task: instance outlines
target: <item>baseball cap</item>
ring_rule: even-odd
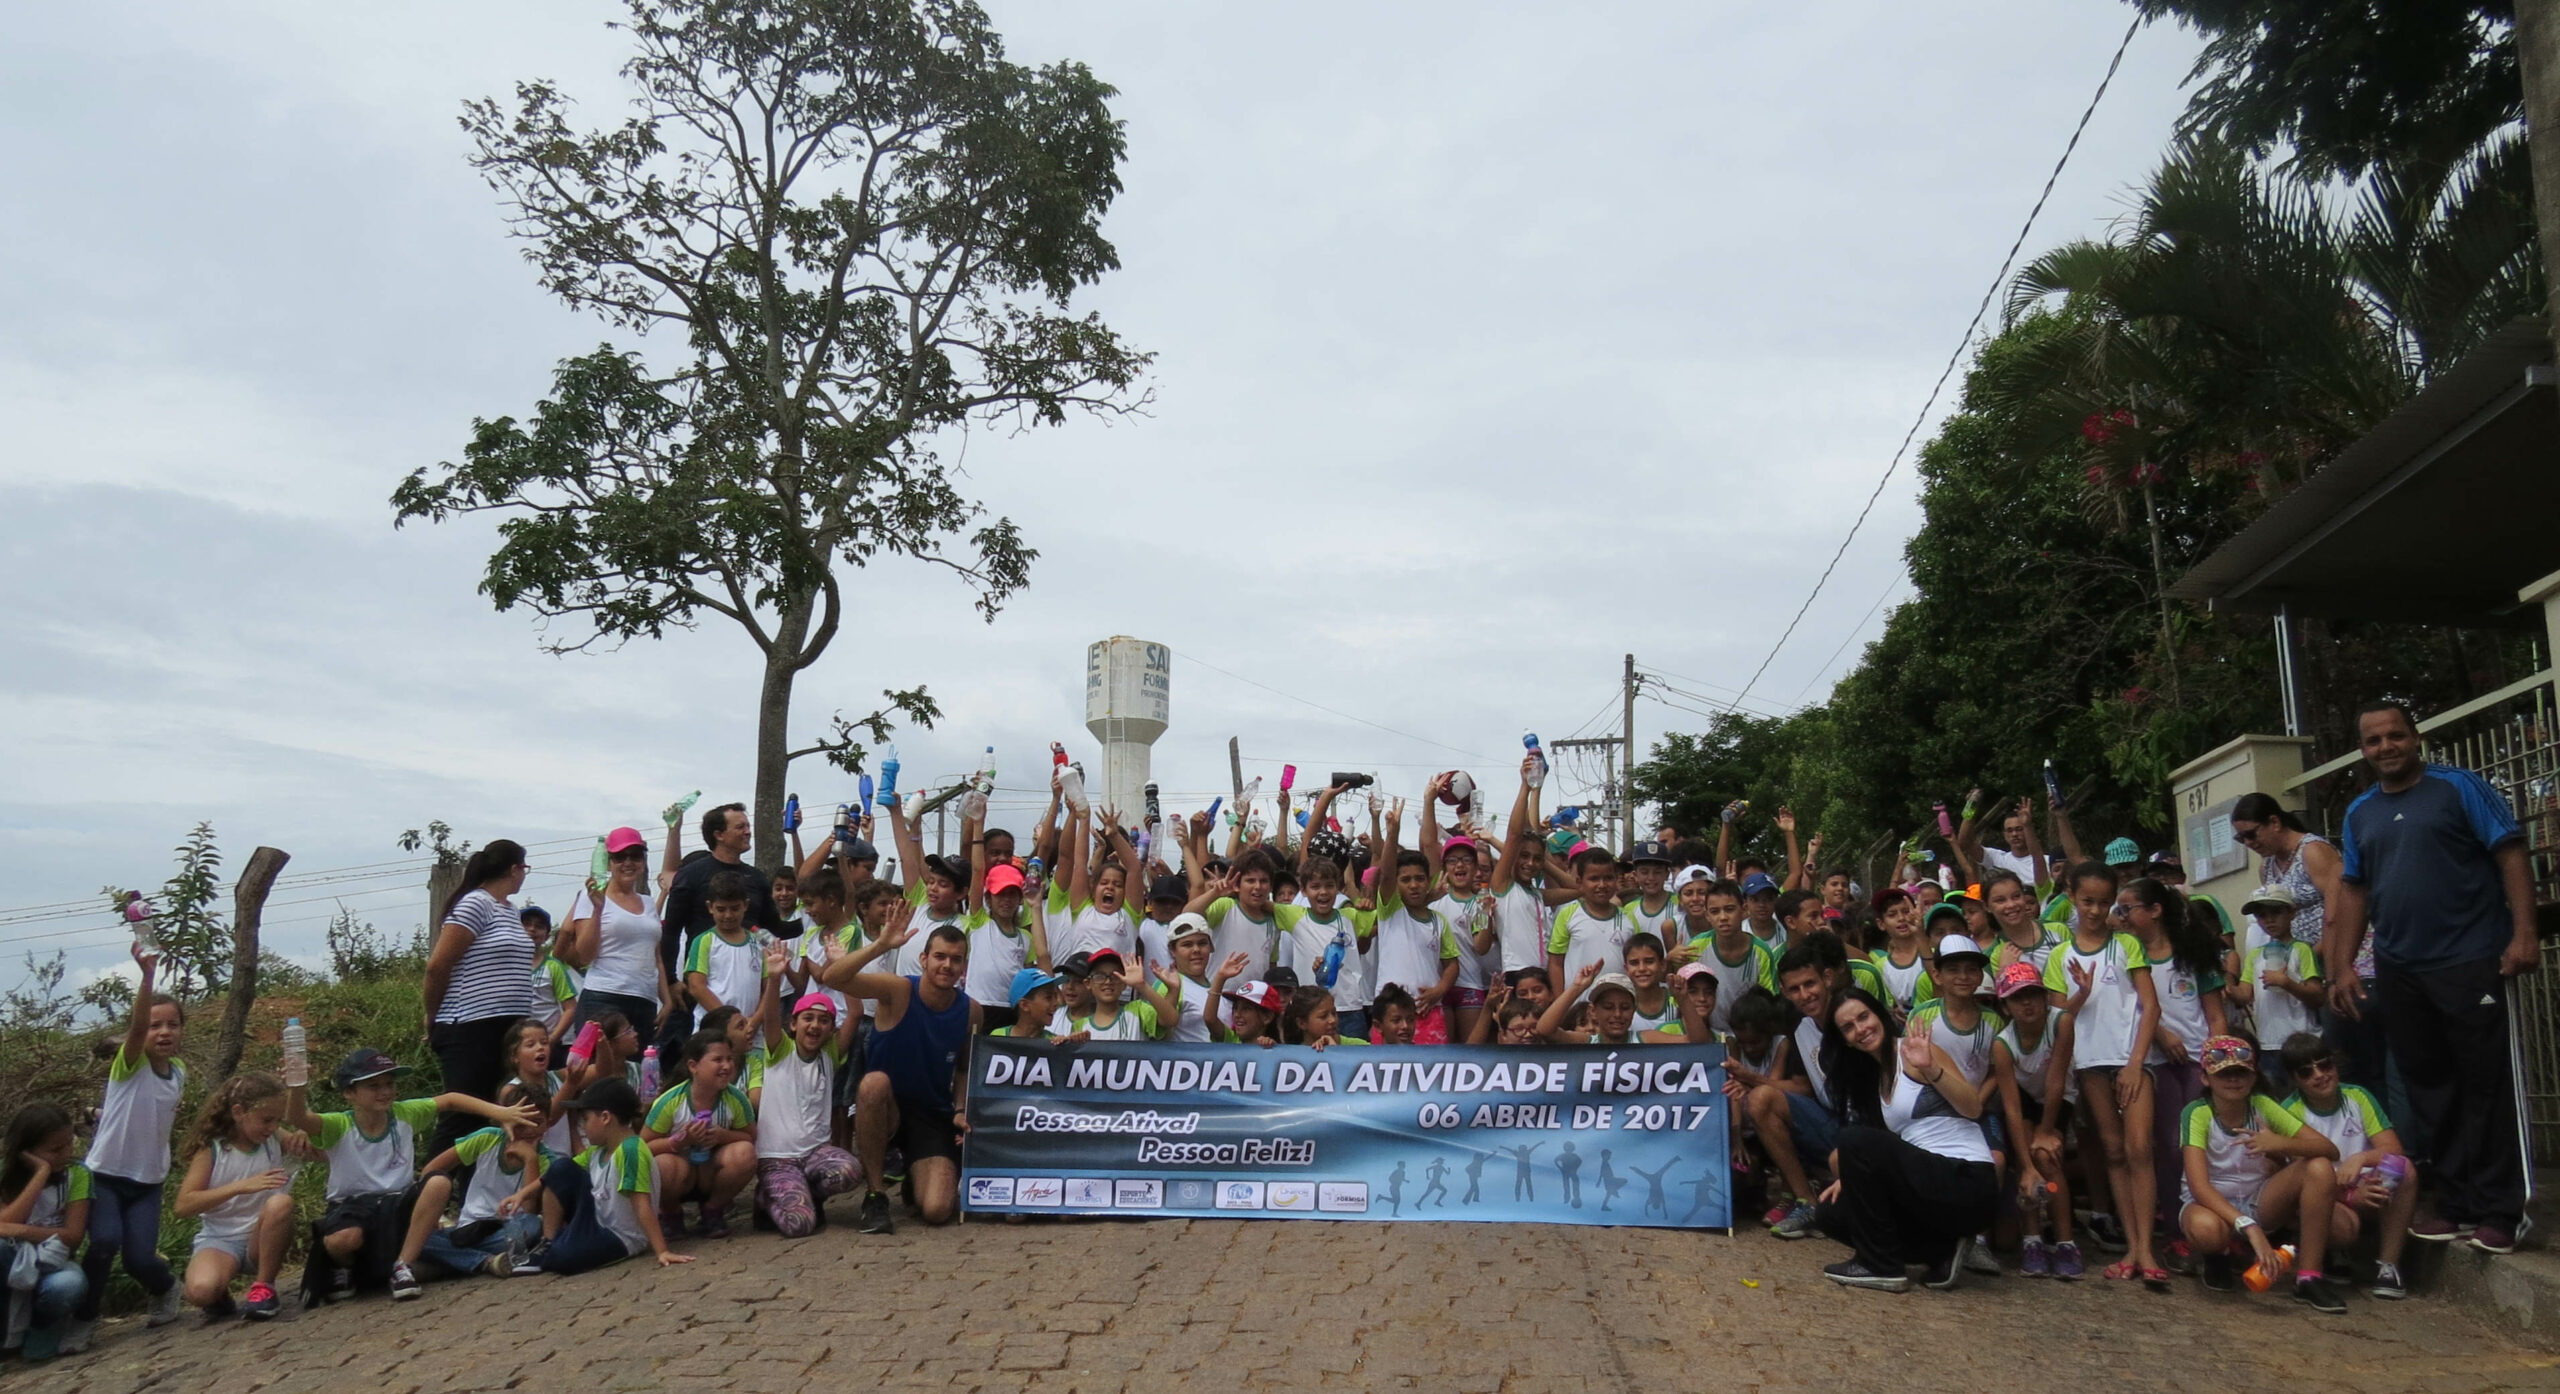
[[[1924,916],[1922,926],[1924,935],[1928,933],[1931,926],[1942,919],[1950,919],[1960,928],[1967,922],[1964,910],[1960,907],[1942,901],[1931,906]]]
[[[1227,989],[1224,995],[1229,998],[1275,1012],[1281,1011],[1284,999],[1278,988],[1259,980],[1247,980]]]
[[[1190,886],[1186,877],[1178,874],[1159,875],[1149,884],[1148,901],[1171,901],[1177,903],[1187,903],[1191,896]]]
[[[1603,973],[1596,978],[1589,990],[1589,996],[1595,999],[1604,990],[1613,989],[1625,991],[1632,998],[1635,993],[1635,988],[1630,978],[1621,973]]]
[[[1450,837],[1444,843],[1444,856],[1447,852],[1463,849],[1473,852],[1480,852],[1480,844],[1474,839],[1462,834]]]
[[[1668,865],[1673,860],[1665,844],[1657,839],[1642,839],[1633,844],[1625,859],[1631,864],[1640,864],[1648,862],[1656,862]]]
[[[881,859],[877,846],[857,836],[845,839],[838,844],[838,859],[847,862],[867,862],[876,863]]]
[[[1058,962],[1055,973],[1063,980],[1082,980],[1091,975],[1093,955],[1085,951],[1079,951]]]
[[[1615,864],[1617,859],[1608,849],[1600,845],[1586,841],[1576,844],[1568,858],[1569,862],[1582,862],[1594,859]]]
[[[1009,1004],[1017,1006],[1031,993],[1060,981],[1057,975],[1032,967],[1026,967],[1017,971],[1012,980],[1009,990]]]
[[[2199,1049],[2197,1059],[2203,1074],[2212,1075],[2232,1070],[2255,1071],[2255,1051],[2245,1039],[2226,1035],[2208,1038]]]
[[[2289,888],[2279,885],[2266,885],[2258,888],[2243,902],[2241,909],[2244,914],[2253,913],[2263,906],[2271,908],[2292,909],[2299,908],[2297,898]]]
[[[1087,954],[1079,954],[1073,957],[1085,959],[1084,974],[1088,977],[1108,972],[1116,976],[1127,960],[1115,949],[1106,947]],[[1106,971],[1106,961],[1110,966]]]
[[[1936,959],[1942,963],[1951,958],[1971,957],[1988,964],[1989,956],[1968,934],[1950,933],[1941,938],[1937,944]]]
[[[2146,864],[2155,867],[2173,868],[2183,870],[2182,858],[2174,851],[2165,849],[2150,854]]]
[[[1167,946],[1195,935],[1206,937],[1212,933],[1203,915],[1195,912],[1186,912],[1177,916],[1167,925]]]
[[[1706,963],[1692,960],[1675,971],[1675,978],[1684,982],[1703,974],[1707,974],[1712,971]]]
[[[823,991],[811,991],[798,998],[792,1008],[792,1015],[811,1010],[823,1010],[832,1015],[837,1012],[836,1002]]]
[[[546,925],[552,924],[552,917],[549,911],[538,905],[529,902],[520,907],[519,914],[520,922],[538,919]]]
[[[615,855],[625,851],[636,849],[646,850],[647,842],[643,835],[631,827],[618,827],[606,834],[604,840],[605,849],[608,855]]]
[[[357,1082],[407,1072],[407,1068],[387,1053],[374,1048],[358,1048],[347,1055],[336,1068],[332,1077],[334,1084],[340,1091]]]
[[[2102,858],[2110,866],[2132,865],[2141,861],[2142,855],[2138,844],[2128,837],[2118,837],[2107,844]]]
[[[990,895],[1009,890],[1022,890],[1027,882],[1022,871],[1008,862],[998,864],[987,871],[985,881],[985,892]]]
[[[1712,885],[1716,879],[1713,869],[1703,865],[1691,865],[1681,868],[1673,874],[1669,887],[1674,893],[1692,882],[1705,881]]]
[[[1269,976],[1265,981],[1273,988],[1284,994],[1292,993],[1301,985],[1296,972],[1293,968],[1283,965],[1275,965],[1267,970]]]
[[[1754,872],[1745,878],[1742,884],[1742,891],[1746,897],[1766,892],[1775,893],[1779,884],[1765,872]]]
[[[2042,977],[2030,962],[2021,961],[2011,963],[1998,974],[1996,989],[1996,995],[2004,1000],[2019,993],[2039,989],[2042,985]]]
[[[626,1121],[637,1120],[641,1110],[640,1102],[632,1085],[623,1077],[607,1076],[594,1081],[574,1097],[561,1101],[560,1106],[564,1111],[603,1111]]]

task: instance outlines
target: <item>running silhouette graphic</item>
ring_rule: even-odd
[[[1693,1204],[1691,1209],[1678,1223],[1684,1226],[1688,1225],[1713,1204],[1720,1186],[1724,1179],[1711,1169],[1688,1183],[1693,1189]]]
[[[1582,1208],[1582,1196],[1578,1173],[1583,1164],[1583,1158],[1578,1155],[1573,1142],[1568,1140],[1563,1143],[1561,1153],[1555,1162],[1561,1178],[1561,1187],[1567,1204],[1572,1208]]]
[[[1514,1198],[1516,1202],[1534,1202],[1534,1181],[1531,1155],[1537,1147],[1543,1145],[1542,1141],[1501,1149],[1511,1153],[1516,1159]]]
[[[1491,1154],[1480,1150],[1472,1156],[1463,1169],[1468,1181],[1468,1188],[1459,1203],[1463,1205],[1472,1205],[1480,1201],[1480,1187],[1483,1170]]]
[[[1400,1216],[1401,1191],[1407,1178],[1406,1164],[1399,1159],[1387,1180],[1386,1193],[1391,1205],[1391,1218]]]
[[[1616,1196],[1628,1183],[1625,1177],[1615,1171],[1611,1164],[1612,1151],[1604,1148],[1600,1153],[1599,1180],[1604,1196],[1599,1208],[1603,1212],[1610,1212]]]
[[[1443,1208],[1448,1208],[1444,1178],[1450,1169],[1443,1159],[1435,1156],[1426,1170],[1427,1188],[1417,1199],[1417,1211],[1428,1204],[1437,1195]]]
[[[1668,1220],[1667,1201],[1664,1184],[1664,1177],[1678,1162],[1666,1162],[1658,1171],[1647,1172],[1640,1168],[1631,1168],[1635,1175],[1644,1177],[1648,1183],[1647,1194],[1641,1214],[1649,1215],[1659,1211]]]

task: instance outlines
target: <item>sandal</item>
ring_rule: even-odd
[[[2134,1279],[2137,1275],[2137,1270],[2130,1260],[2118,1260],[2100,1271],[2101,1279],[2121,1281]]]
[[[2139,1273],[2142,1283],[2156,1291],[2169,1291],[2174,1277],[2169,1271],[2160,1267],[2154,1266],[2142,1268]]]

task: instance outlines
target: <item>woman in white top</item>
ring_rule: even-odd
[[[1825,1267],[1825,1276],[1845,1286],[1900,1291],[1908,1287],[1907,1265],[1926,1266],[1925,1286],[1942,1290],[1955,1285],[1970,1238],[1989,1226],[1998,1204],[1998,1178],[1980,1118],[1985,1099],[1942,1048],[1923,1035],[1899,1040],[1889,1007],[1865,989],[1852,987],[1839,998],[1826,1025],[1834,1039],[1831,1095],[1845,1122],[1837,1137],[1831,1165],[1838,1179],[1821,1193],[1816,1224],[1853,1248],[1852,1259]]]
[[[529,870],[523,847],[510,839],[497,839],[472,854],[462,873],[462,888],[444,908],[425,972],[424,994],[430,1046],[438,1056],[447,1090],[490,1101],[512,1072],[507,1049],[509,1028],[524,1016],[525,984],[534,964],[534,946],[509,898],[520,890]],[[438,1153],[478,1125],[471,1115],[448,1112],[441,1117],[430,1147]]]
[[[665,1008],[658,954],[662,932],[658,897],[647,883],[648,846],[643,835],[625,826],[605,835],[610,880],[602,887],[588,886],[571,906],[554,955],[587,975],[578,998],[576,1018],[580,1025],[608,1011],[616,1011],[645,1031],[653,1031]]]

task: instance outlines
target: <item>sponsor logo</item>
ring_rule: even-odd
[[[1185,1180],[1175,1183],[1175,1192],[1177,1203],[1187,1207],[1202,1207],[1208,1205],[1210,1194],[1210,1184],[1203,1181]]]
[[[1264,1208],[1265,1184],[1260,1182],[1229,1181],[1217,1183],[1216,1190],[1215,1207],[1222,1210],[1256,1210]]]
[[[968,1204],[974,1206],[1001,1206],[1014,1204],[1015,1186],[1014,1178],[981,1176],[970,1178],[966,1199]]]
[[[1015,1204],[1022,1206],[1055,1207],[1062,1205],[1065,1184],[1062,1178],[1045,1178],[1023,1177],[1015,1180]]]
[[[1112,1203],[1112,1181],[1107,1178],[1089,1178],[1080,1177],[1066,1179],[1065,1204],[1074,1207],[1109,1207]]]
[[[1164,1206],[1164,1182],[1156,1179],[1121,1178],[1114,1185],[1113,1203],[1118,1207],[1155,1209]]]
[[[1369,1207],[1369,1188],[1366,1182],[1324,1182],[1317,1185],[1316,1209],[1323,1212],[1350,1213],[1365,1213]]]
[[[1316,1184],[1307,1182],[1273,1182],[1268,1185],[1267,1208],[1277,1211],[1314,1211],[1316,1204]]]

